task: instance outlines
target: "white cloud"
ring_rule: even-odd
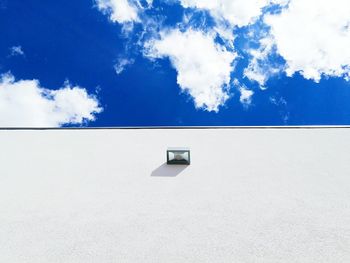
[[[247,108],[251,105],[252,101],[252,97],[254,94],[254,92],[246,87],[243,83],[242,85],[238,79],[234,79],[232,83],[233,83],[234,87],[235,85],[236,87],[240,93],[240,101],[245,108]]]
[[[274,1],[268,0],[179,0],[183,7],[188,8],[195,8],[208,10],[215,19],[220,20],[224,19],[234,26],[242,27],[252,23],[260,16],[262,12],[262,8],[273,2],[280,2],[281,0]]]
[[[21,46],[14,46],[10,48],[10,55],[13,56],[24,56],[25,54]]]
[[[270,27],[279,53],[287,62],[286,73],[290,76],[299,71],[306,79],[311,79],[318,82],[323,75],[337,77],[343,77],[347,79],[350,77],[350,9],[349,0],[291,0],[288,8],[284,9],[281,14],[267,16],[265,20]]]
[[[250,106],[252,102],[252,97],[254,94],[254,92],[253,91],[248,89],[244,86],[242,86],[239,88],[240,94],[241,92],[240,98],[240,102],[246,107]]]
[[[110,18],[111,21],[121,23],[134,22],[138,22],[140,21],[138,13],[138,6],[129,0],[96,0],[97,5],[100,10],[105,13],[109,14]]]
[[[96,98],[87,94],[85,89],[78,87],[71,87],[68,83],[60,89],[56,90],[51,90],[42,88],[37,80],[21,80],[15,81],[14,77],[10,74],[5,74],[0,77],[0,127],[58,127],[67,124],[81,124],[87,121],[95,121],[95,114],[102,111]]]
[[[244,71],[244,76],[251,80],[251,81],[255,81],[259,83],[260,86],[263,90],[265,87],[266,81],[271,77],[277,74],[283,70],[283,65],[274,65],[269,58],[275,47],[274,39],[270,36],[267,36],[259,40],[259,49],[249,49],[248,52],[251,56],[250,63]]]
[[[274,105],[279,108],[279,110],[278,112],[282,119],[285,124],[287,124],[289,120],[290,116],[290,113],[288,109],[288,104],[286,100],[282,97],[279,97],[274,96],[270,97],[270,102]]]
[[[146,0],[148,7],[152,7],[153,1],[154,0]]]
[[[234,33],[235,27],[242,27],[254,24],[257,20],[257,19],[263,15],[263,9],[268,6],[277,5],[284,7],[291,0],[176,0],[185,8],[190,8],[204,10],[208,11],[214,19],[215,23],[214,29],[224,41],[226,46],[234,50],[234,43],[235,37]]]
[[[162,32],[160,39],[150,41],[145,45],[147,50],[147,56],[153,58],[163,58],[168,57],[178,73],[177,81],[183,91],[186,91],[193,97],[196,107],[204,109],[208,111],[218,111],[219,106],[223,105],[229,97],[227,90],[231,79],[230,75],[233,70],[233,62],[237,54],[228,51],[223,47],[214,42],[215,35],[208,34],[190,29],[184,32],[175,29],[170,31]]]
[[[122,73],[126,68],[128,66],[133,64],[134,63],[134,59],[124,58],[119,58],[117,62],[114,67],[115,70],[118,75]]]

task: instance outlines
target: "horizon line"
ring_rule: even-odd
[[[11,130],[191,130],[195,129],[197,130],[201,129],[205,130],[229,129],[286,129],[349,129],[350,125],[297,125],[295,126],[131,126],[109,127],[0,127],[0,131]]]

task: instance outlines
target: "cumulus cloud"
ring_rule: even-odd
[[[271,33],[274,37],[278,52],[287,62],[286,72],[289,77],[299,71],[306,79],[310,79],[319,82],[322,76],[343,77],[349,80],[350,66],[350,5],[348,0],[291,0],[288,7],[279,14],[270,15],[265,18],[265,22],[271,27]]]
[[[102,112],[97,99],[93,96],[89,95],[85,89],[78,87],[71,87],[68,83],[60,89],[56,90],[51,90],[41,87],[37,80],[20,80],[16,81],[13,75],[9,74],[5,74],[0,77],[0,126],[5,127],[58,127],[67,124],[81,124],[88,121],[95,121],[95,114]]]
[[[135,3],[130,1],[131,0],[96,0],[97,5],[100,10],[105,13],[108,14],[111,21],[119,23],[135,22],[139,22],[138,7]]]
[[[147,56],[153,58],[163,58],[168,57],[178,73],[177,81],[182,90],[187,92],[193,97],[196,107],[204,109],[208,111],[218,111],[219,107],[229,98],[228,89],[231,79],[230,75],[233,70],[232,64],[236,57],[236,53],[227,51],[224,47],[214,42],[215,35],[190,29],[184,32],[177,29],[167,31],[160,32],[160,39],[150,41],[146,43]]]
[[[136,48],[141,47],[147,49],[144,53],[150,59],[158,59],[169,58],[172,65],[178,73],[177,81],[182,91],[187,92],[193,99],[196,107],[209,111],[217,111],[229,98],[229,91],[232,75],[240,79],[244,77],[259,84],[262,89],[266,88],[267,81],[281,72],[285,72],[289,77],[298,72],[307,79],[319,82],[323,76],[342,77],[350,81],[350,6],[347,0],[192,0],[166,0],[165,3],[176,3],[187,9],[184,13],[183,20],[177,24],[169,25],[164,29],[162,8],[153,5],[151,0],[96,0],[100,10],[109,15],[111,20],[126,25],[127,32],[133,32],[133,22],[142,22],[143,32],[137,32]],[[244,105],[249,105],[254,92],[246,88],[240,87],[241,101]],[[243,75],[237,76],[233,64],[237,59],[237,52],[247,65],[243,71]],[[117,61],[115,71],[119,74],[133,62],[132,58],[126,57]],[[252,27],[263,33],[250,36],[243,42],[239,35],[246,26]],[[273,5],[281,5],[277,10],[269,7]],[[215,20],[207,19],[207,14]],[[250,46],[250,41],[255,44]],[[238,42],[234,42],[237,36]],[[199,10],[207,12],[196,12]]]

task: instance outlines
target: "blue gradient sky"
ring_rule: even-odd
[[[240,94],[236,87],[230,87],[230,98],[220,107],[218,112],[211,112],[194,106],[193,99],[188,93],[182,92],[177,83],[177,72],[167,57],[153,61],[144,56],[139,47],[133,44],[143,29],[137,24],[127,38],[122,32],[123,25],[110,21],[107,15],[101,12],[93,1],[77,0],[44,1],[40,0],[25,1],[21,0],[0,0],[0,74],[11,72],[16,79],[38,79],[44,88],[59,89],[67,79],[73,85],[83,87],[91,94],[95,94],[104,110],[96,116],[96,120],[82,124],[65,124],[61,126],[88,126],[92,127],[103,126],[174,126],[289,125],[350,125],[350,84],[342,77],[325,76],[319,83],[305,79],[299,72],[288,78],[284,72],[272,77],[266,83],[266,89],[260,89],[259,84],[241,76],[249,61],[247,56],[238,60],[235,69],[231,76],[254,92],[251,103],[244,106],[240,101]],[[168,4],[157,1],[153,3],[155,9],[146,11],[150,14],[161,12],[166,19],[163,25],[175,27],[182,19],[185,9],[178,4]],[[236,30],[235,48],[240,55],[247,42],[246,34],[252,28],[244,27]],[[120,74],[116,74],[114,67],[120,57],[131,58],[135,61]],[[11,47],[21,46],[24,55],[11,55]],[[201,20],[200,16],[207,16],[208,27],[211,22],[207,13],[199,13],[196,19]],[[275,56],[274,60],[283,62],[283,58]]]

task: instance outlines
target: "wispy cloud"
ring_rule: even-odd
[[[277,63],[273,60],[276,58],[271,58],[272,55],[275,55],[276,51],[275,43],[273,38],[269,34],[265,37],[260,39],[258,43],[259,43],[259,47],[255,49],[248,49],[247,51],[249,55],[249,62],[248,66],[244,70],[244,76],[250,80],[259,83],[261,90],[266,88],[265,84],[271,77],[276,75],[283,71],[284,65]]]
[[[277,95],[278,96],[274,96],[270,97],[270,102],[278,108],[278,112],[282,119],[285,125],[286,124],[287,124],[290,118],[290,113],[288,109],[288,104],[286,100],[282,97]]]
[[[216,20],[225,20],[229,22],[232,26],[237,26],[241,27],[253,23],[256,18],[260,16],[262,12],[262,8],[266,6],[272,2],[269,0],[217,0],[213,1],[207,0],[206,1],[200,0],[179,0],[185,8],[191,8],[204,9],[209,11]]]
[[[115,71],[118,75],[122,73],[126,68],[134,63],[134,59],[130,58],[122,57],[124,58],[119,58],[117,62],[114,66]]]
[[[14,46],[10,48],[10,56],[25,56],[25,54],[21,46]]]
[[[245,107],[249,107],[251,105],[252,101],[252,97],[254,94],[254,92],[253,91],[248,89],[244,86],[243,86],[239,88],[240,93],[241,93],[240,97],[240,101]]]
[[[240,83],[241,82],[237,79],[234,79],[232,83],[237,89],[240,93],[240,97],[239,99],[241,103],[246,109],[250,107],[252,104],[252,98],[254,94],[254,91],[250,89],[245,85]]]

